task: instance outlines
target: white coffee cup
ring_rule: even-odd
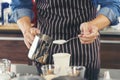
[[[61,66],[67,66],[65,67],[69,66],[70,60],[70,54],[68,53],[57,53],[53,55],[54,65]]]
[[[60,70],[58,74],[59,75],[67,75],[67,71],[65,70],[69,67],[70,61],[70,56],[72,56],[68,53],[57,53],[53,55],[54,64],[55,68],[58,68],[59,66],[59,70]]]

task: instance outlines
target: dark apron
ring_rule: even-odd
[[[41,33],[49,35],[51,38],[55,40],[60,39],[64,39],[66,40],[77,36],[80,32],[80,28],[79,28],[81,23],[89,21],[95,18],[96,14],[96,9],[93,5],[91,0],[36,0],[38,11],[38,26],[40,29]],[[71,55],[71,61],[70,65],[79,66],[81,65],[86,67],[86,71],[85,76],[88,80],[97,80],[99,72],[100,67],[99,48],[100,47],[99,38],[95,40],[92,44],[81,44],[79,38],[72,40],[66,44],[62,45],[62,46],[54,44],[52,45],[51,46],[49,50],[49,56],[47,62],[47,64],[53,64],[53,60],[52,55],[55,53],[63,52],[70,53]],[[41,65],[38,63],[36,64],[39,69]]]

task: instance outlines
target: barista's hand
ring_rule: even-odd
[[[88,22],[84,22],[86,23],[82,23],[80,27],[81,33],[82,34],[78,35],[82,44],[88,44],[93,42],[98,36],[99,35],[98,28],[94,25]]]
[[[39,34],[40,32],[41,31],[37,28],[32,28],[34,27],[30,28],[24,31],[26,32],[23,33],[24,39],[24,41],[28,49],[29,49],[34,39],[35,35]]]

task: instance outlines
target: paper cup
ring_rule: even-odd
[[[55,68],[58,67],[59,67],[60,71],[59,70],[59,74],[56,75],[64,76],[62,75],[67,75],[66,69],[69,67],[70,59],[70,54],[66,53],[57,53],[53,55],[54,64]]]
[[[69,66],[70,60],[70,54],[66,53],[57,53],[53,55],[54,65],[57,66],[65,66],[65,67]]]

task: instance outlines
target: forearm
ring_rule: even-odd
[[[17,23],[19,27],[23,34],[27,31],[26,30],[30,29],[31,27],[31,21],[29,17],[28,16],[24,16],[26,17],[23,17],[17,20]]]
[[[32,27],[31,25],[31,21],[30,17],[26,16],[22,17],[17,20],[17,23],[19,27],[22,32],[24,37],[24,41],[28,49],[29,48],[30,48],[31,45],[34,39],[35,35],[39,34],[40,32],[41,31],[37,28]]]
[[[110,21],[106,16],[102,15],[98,15],[96,18],[89,22],[92,24],[96,26],[96,28],[97,26],[100,31],[102,29],[109,26],[110,25]]]
[[[98,2],[95,2],[100,5],[100,9],[97,13],[97,15],[101,15],[101,14],[107,17],[110,21],[110,25],[115,25],[119,23],[118,17],[120,16],[120,0],[94,0]]]

